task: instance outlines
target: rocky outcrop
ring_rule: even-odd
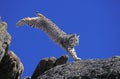
[[[6,53],[2,60],[0,64],[0,79],[20,79],[20,77],[24,68],[23,69],[23,65],[20,61],[18,57],[11,51],[7,52],[9,53]]]
[[[0,79],[20,79],[20,77],[24,68],[20,60],[15,54],[16,53],[12,53],[14,52],[8,50],[11,40],[11,37],[7,31],[7,23],[2,21],[0,18]]]
[[[5,53],[7,53],[9,45],[11,40],[11,36],[9,34],[6,30],[7,30],[7,23],[2,21],[0,17],[0,63],[3,57],[4,57]]]
[[[31,78],[32,79],[37,79],[38,76],[41,75],[46,71],[56,66],[66,64],[68,60],[68,56],[64,55],[64,56],[59,57],[61,58],[56,59],[55,57],[45,58],[40,61],[33,74]]]
[[[117,57],[113,57],[108,59],[95,59],[78,61],[67,64],[57,66],[45,72],[41,75],[40,75],[35,79],[120,79],[120,56],[115,56]]]
[[[69,63],[67,63],[68,59],[68,56],[64,55],[57,59],[55,57],[45,58],[40,61],[36,68],[31,77],[26,77],[22,79],[120,79],[120,56],[116,56],[111,58],[105,59],[90,59],[86,60],[76,61]],[[0,79],[20,79],[22,73],[24,69],[23,65],[20,60],[14,52],[10,51],[9,50],[9,46],[11,41],[11,37],[7,31],[6,32],[7,27],[7,23],[0,20]]]

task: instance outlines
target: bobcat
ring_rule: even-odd
[[[34,28],[38,28],[42,30],[56,43],[66,50],[74,59],[76,61],[80,60],[80,58],[78,58],[75,51],[74,46],[77,46],[79,43],[79,36],[78,36],[75,34],[67,34],[59,28],[58,27],[57,25],[56,25],[51,21],[43,15],[38,12],[36,12],[37,17],[33,17],[29,18],[31,17],[24,18],[17,22],[16,26],[20,26],[26,24]]]

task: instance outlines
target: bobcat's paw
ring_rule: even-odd
[[[82,59],[80,58],[76,58],[75,61],[80,61]]]
[[[27,23],[32,19],[28,17],[26,18],[24,18],[17,22],[16,25],[17,26],[21,26]]]

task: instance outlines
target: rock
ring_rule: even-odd
[[[45,58],[41,60],[34,72],[31,78],[32,79],[37,79],[38,76],[44,74],[44,72],[54,67],[59,65],[66,64],[68,60],[68,56],[64,55],[66,56],[62,56],[56,60],[56,58],[55,57]]]
[[[22,79],[31,79],[31,77],[25,77]]]
[[[11,37],[7,31],[7,23],[2,21],[0,17],[0,79],[20,79],[20,77],[22,73],[24,68],[23,65],[18,57],[11,51],[8,52],[8,49],[11,41]]]
[[[48,70],[53,67],[56,60],[56,58],[52,57],[50,58],[45,58],[41,60],[34,72],[31,78],[32,79],[36,79],[39,75],[43,74],[46,70]]]
[[[85,60],[77,61],[67,64],[60,65],[48,70],[49,71],[44,72],[44,74],[40,75],[38,75],[40,76],[36,78],[39,79],[120,79],[120,56],[116,56],[111,58],[105,59],[97,59]]]
[[[20,77],[24,69],[23,65],[18,57],[11,51],[7,52],[9,53],[6,53],[2,60],[0,64],[0,79],[20,79]]]
[[[56,60],[55,65],[55,66],[60,65],[66,64],[68,60],[68,56],[67,55],[63,55],[65,56],[62,56]]]
[[[4,57],[5,53],[7,53],[9,45],[11,40],[11,36],[9,34],[6,30],[7,30],[7,23],[2,21],[0,17],[0,63],[3,57]]]

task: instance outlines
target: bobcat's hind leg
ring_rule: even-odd
[[[17,22],[16,25],[17,26],[21,26],[25,24],[29,26],[35,27],[39,19],[39,17],[30,17],[32,18],[28,17],[26,18],[24,18]]]
[[[16,25],[17,26],[21,26],[27,23],[28,20],[30,20],[29,16],[28,18],[24,18],[17,22]]]

